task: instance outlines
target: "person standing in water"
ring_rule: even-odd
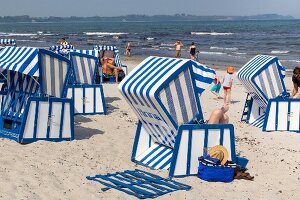
[[[131,51],[132,45],[130,41],[129,41],[126,46],[126,50],[125,55],[129,56],[130,58],[131,54]]]
[[[196,60],[196,46],[194,42],[192,42],[189,48],[190,54],[190,59],[195,60]]]
[[[175,56],[176,58],[180,58],[181,56],[181,48],[183,47],[183,43],[179,40],[178,39],[174,45],[175,47]]]

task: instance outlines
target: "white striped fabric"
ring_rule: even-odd
[[[118,67],[122,67],[122,64],[120,60],[119,51],[117,47],[115,46],[110,46],[100,45],[96,45],[95,47],[94,45],[94,50],[101,51],[112,51],[116,54],[115,55],[114,61],[116,66]]]
[[[76,53],[70,53],[70,57],[74,72],[75,78],[76,83],[85,84],[93,84],[95,79],[95,72],[97,65],[97,59],[99,58],[88,56],[86,55],[88,54]]]
[[[135,160],[154,169],[164,170],[163,169],[169,170],[170,166],[172,159],[173,152],[172,149],[167,147],[163,145],[157,144],[152,144],[154,145],[142,154],[138,156]]]
[[[38,50],[37,48],[25,47],[5,47],[0,53],[0,69],[4,69],[18,72],[32,76],[39,76],[38,55]]]
[[[40,65],[41,65],[40,71],[41,69],[42,78],[41,83],[42,81],[42,93],[57,97],[63,97],[64,90],[66,89],[65,86],[65,82],[69,68],[69,63],[58,58],[59,57],[54,57],[49,55],[45,53],[41,53],[41,61]]]
[[[215,70],[212,69],[197,62],[193,62],[193,71],[195,75],[196,86],[196,90],[200,95],[207,87],[211,86],[210,85],[213,81],[215,77]]]
[[[0,44],[3,45],[9,45],[16,46],[16,40],[14,39],[0,39]]]
[[[24,111],[26,103],[26,101],[28,97],[33,95],[37,92],[38,88],[38,86],[37,82],[33,80],[34,78],[27,75],[22,74],[13,72],[12,71],[8,71],[7,76],[7,81],[8,87],[7,94],[4,99],[3,102],[2,113],[1,111],[2,116],[10,116],[14,118],[18,118],[21,117]]]
[[[95,50],[79,50],[77,49],[70,52],[75,52],[89,55],[94,56],[98,58],[99,56],[99,51]]]
[[[202,115],[200,105],[199,97],[196,92],[196,87],[193,81],[193,66],[194,62],[186,59],[181,59],[157,57],[151,56],[138,65],[119,85],[120,90],[127,101],[132,106],[143,126],[153,139],[157,143],[165,145],[169,147],[174,147],[175,140],[177,129],[181,124],[189,122],[197,115]]]
[[[286,93],[285,85],[283,81],[284,75],[283,70],[284,72],[284,67],[280,63],[277,57],[264,55],[258,55],[252,59],[246,64],[238,71],[237,76],[247,90],[247,92],[256,94],[260,98],[254,99],[259,102],[259,104],[266,108],[269,99],[274,98],[281,95]]]
[[[74,46],[72,45],[52,45],[54,46],[50,46],[49,49],[52,51],[57,51],[66,49],[67,50],[73,50],[74,48]]]

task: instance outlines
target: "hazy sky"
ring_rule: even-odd
[[[245,15],[268,14],[275,13],[285,15],[291,15],[297,18],[300,18],[300,0],[146,0],[80,0],[0,0],[1,6],[0,16],[28,15],[36,17],[53,16],[117,16],[131,14],[144,14],[148,15],[165,14],[172,14],[181,13],[197,15]]]

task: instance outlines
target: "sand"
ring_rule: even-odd
[[[139,168],[165,177],[169,176],[167,171],[155,171],[131,162],[131,155],[135,132],[137,118],[118,90],[116,84],[105,84],[104,89],[107,106],[108,114],[104,116],[75,116],[75,140],[70,142],[51,142],[41,141],[23,145],[7,139],[0,139],[0,199],[73,199],[134,199],[134,197],[113,189],[104,192],[100,191],[102,184],[86,180],[86,176],[98,174],[103,174]],[[257,128],[240,122],[241,113],[246,95],[245,90],[239,82],[235,79],[232,97],[233,102],[228,113],[230,119],[230,123],[234,124],[236,139],[236,149],[237,153],[249,159],[248,172],[255,177],[254,181],[236,180],[230,183],[217,183],[201,181],[197,176],[175,179],[192,186],[191,191],[179,191],[159,197],[158,199],[300,199],[300,133],[276,132],[266,133]],[[200,97],[205,117],[208,118],[212,108],[219,107],[223,104],[223,99],[218,99],[208,90]],[[127,58],[123,61],[132,69],[143,59],[139,58]],[[287,89],[291,89],[291,77],[286,78]],[[220,66],[217,74],[223,76],[224,72]]]

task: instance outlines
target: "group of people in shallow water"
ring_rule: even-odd
[[[181,50],[183,46],[183,45],[182,41],[178,40],[177,40],[174,45],[175,47],[175,56],[176,58],[180,58],[181,56]],[[196,46],[194,42],[192,42],[189,48],[190,58],[190,59],[195,60],[197,59],[196,52]]]

